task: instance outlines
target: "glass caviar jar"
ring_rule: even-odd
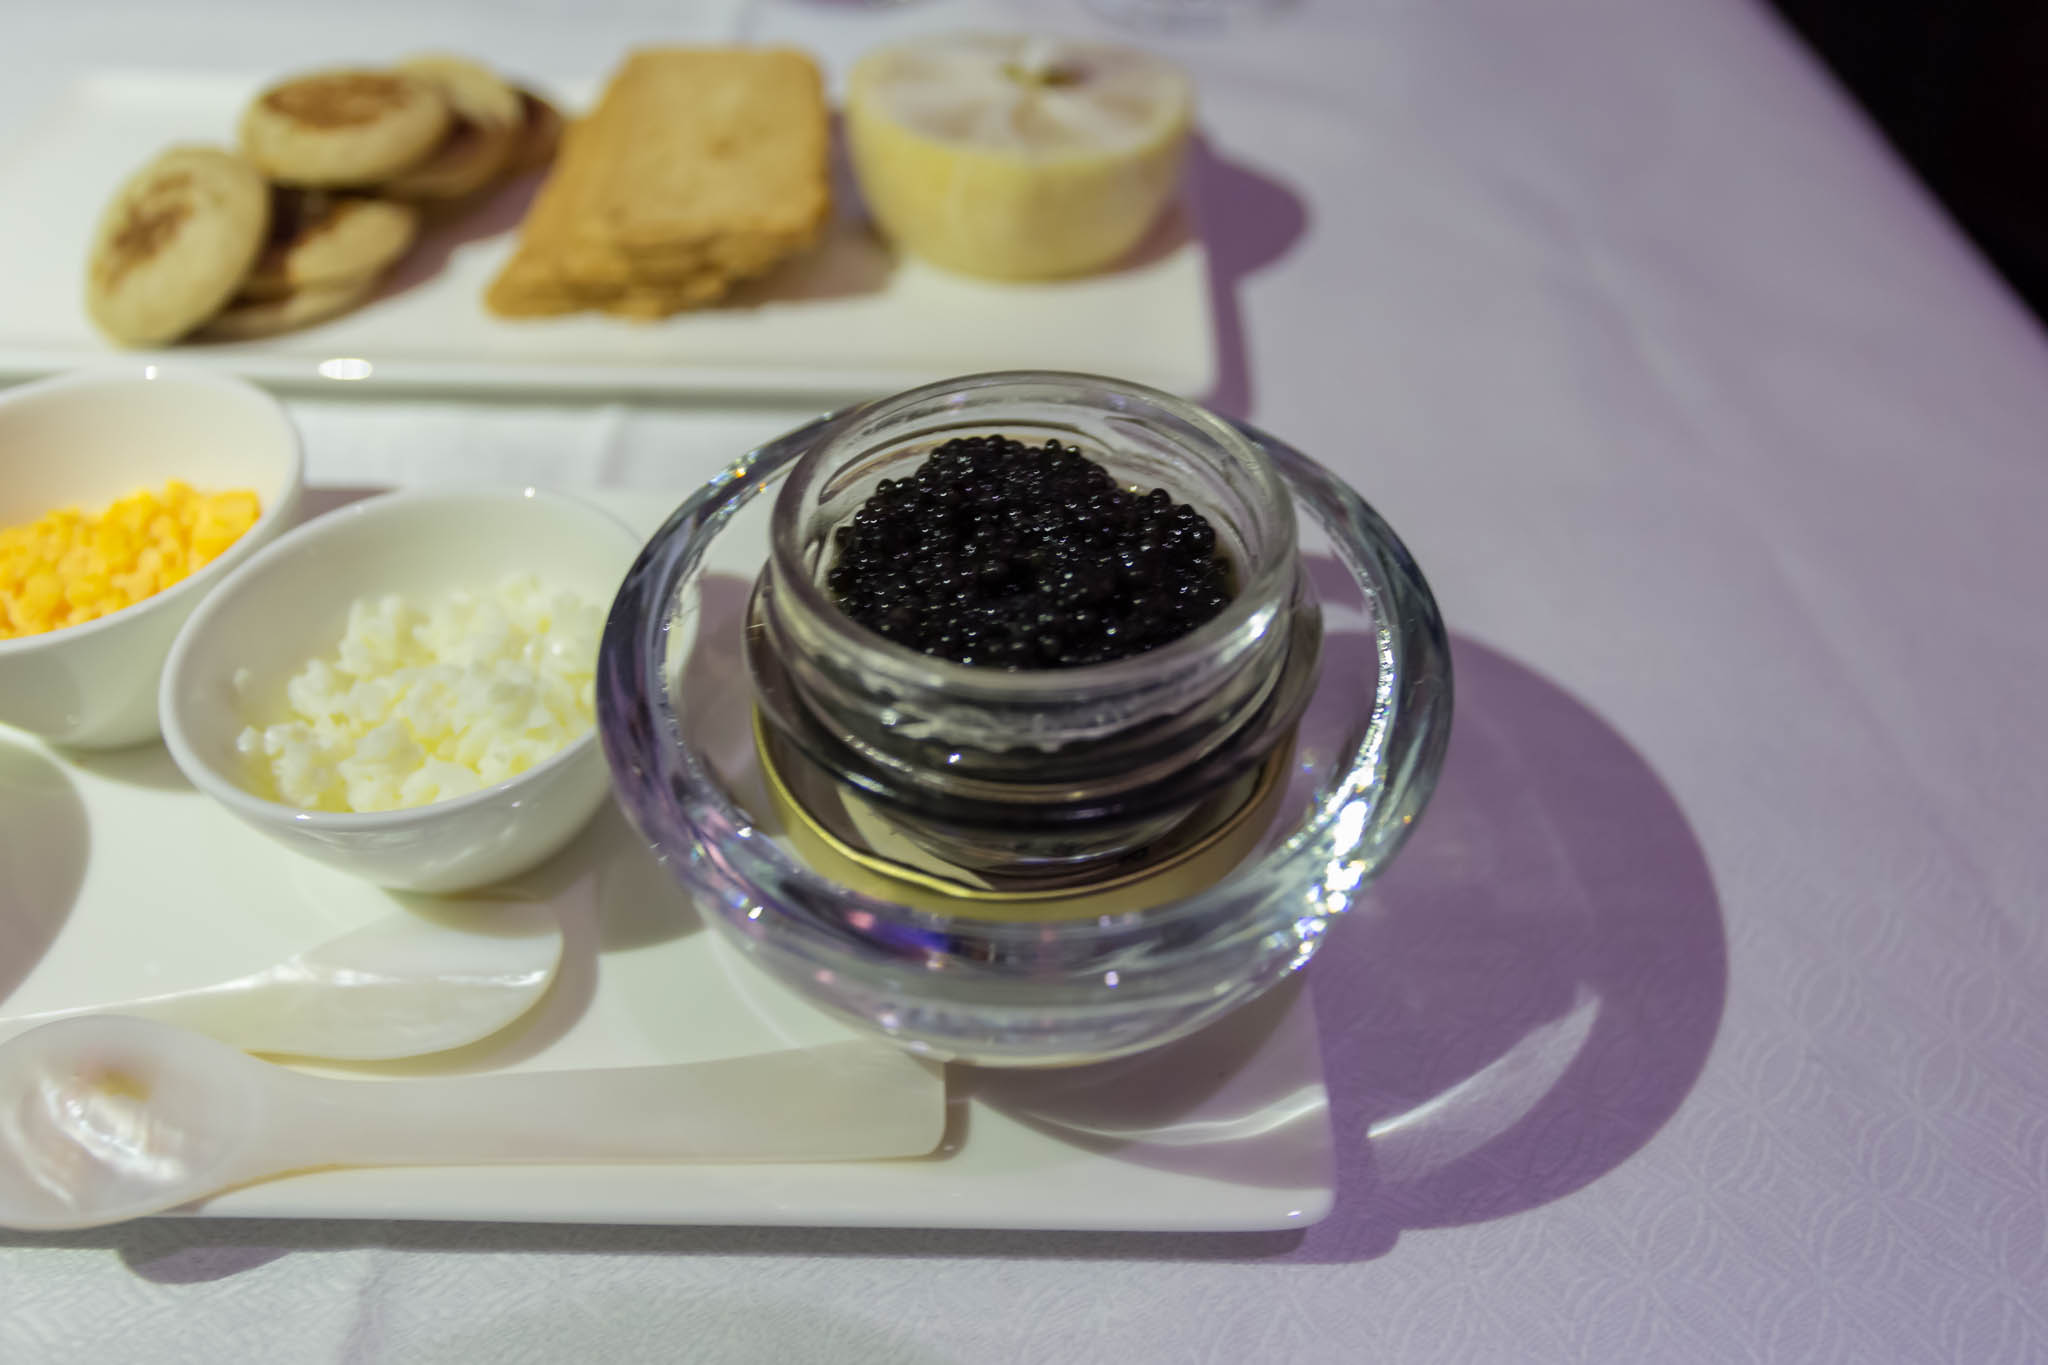
[[[598,723],[623,808],[719,931],[760,969],[830,1010],[929,1054],[993,1065],[1058,1065],[1100,1060],[1168,1041],[1218,1018],[1309,962],[1327,927],[1396,850],[1433,786],[1448,730],[1451,682],[1442,626],[1425,581],[1393,533],[1349,488],[1284,444],[1157,391],[1092,376],[1016,372],[951,380],[815,421],[741,458],[680,508],[650,542],[616,598],[599,658]],[[1126,485],[1165,488],[1208,518],[1237,581],[1223,613],[1177,640],[1113,662],[1031,672],[975,667],[915,653],[846,618],[825,588],[834,533],[883,478],[900,477],[951,436],[988,433],[1078,446]],[[842,852],[865,841],[863,867],[818,855],[819,839]],[[1342,646],[1342,672],[1317,668],[1330,643]]]
[[[772,515],[770,552],[750,610],[747,652],[769,761],[813,815],[823,815],[843,842],[914,846],[927,873],[1041,895],[1130,877],[1135,866],[1174,850],[1244,807],[1231,793],[1250,784],[1296,724],[1314,684],[1321,623],[1299,560],[1293,501],[1266,455],[1234,428],[1187,402],[1127,385],[1068,377],[992,375],[957,381],[884,400],[853,413],[799,459],[781,485]],[[987,434],[1078,449],[1122,486],[1142,492],[1160,487],[1207,518],[1237,589],[1220,614],[1187,635],[1121,660],[1076,667],[1012,670],[958,663],[905,648],[846,616],[825,585],[836,533],[885,480],[904,478],[950,439]]]

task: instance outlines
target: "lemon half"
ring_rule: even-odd
[[[870,52],[855,67],[848,86],[847,131],[856,175],[872,213],[883,232],[909,253],[962,273],[1012,279],[1055,278],[1103,268],[1129,252],[1149,229],[1176,188],[1193,117],[1192,84],[1180,70],[1152,54],[1126,47],[1019,35],[961,34],[930,37]]]

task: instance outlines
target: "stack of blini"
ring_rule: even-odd
[[[259,92],[241,117],[241,154],[206,146],[172,147],[124,183],[103,215],[88,262],[87,307],[94,320],[113,340],[130,345],[159,345],[190,334],[209,339],[245,339],[271,335],[332,317],[362,301],[413,243],[425,214],[459,209],[508,177],[551,160],[561,119],[545,101],[462,57],[431,55],[407,60],[388,70],[342,69],[297,76]]]
[[[568,131],[559,158],[522,228],[518,249],[487,293],[487,306],[503,317],[536,317],[594,309],[626,317],[653,318],[712,303],[741,281],[761,275],[818,240],[830,215],[829,119],[819,72],[809,56],[792,50],[663,48],[634,51],[611,80],[595,110]]]

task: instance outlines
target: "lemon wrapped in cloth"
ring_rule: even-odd
[[[881,230],[904,250],[961,273],[1005,279],[1047,279],[1080,274],[1110,266],[1137,246],[1175,192],[1193,119],[1192,84],[1180,70],[1152,54],[1121,46],[1039,37],[969,33],[931,37],[875,50],[860,61],[851,75],[846,106],[849,146],[860,187]]]

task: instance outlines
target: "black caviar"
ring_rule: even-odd
[[[1217,615],[1231,598],[1230,564],[1216,553],[1216,531],[1202,515],[1159,488],[1144,494],[1118,486],[1105,468],[1055,439],[1034,447],[1004,436],[971,436],[945,441],[907,478],[884,481],[836,536],[837,558],[826,582],[848,617],[911,649],[962,663],[1012,669],[1040,669],[1093,664],[1135,655],[1185,635]]]

